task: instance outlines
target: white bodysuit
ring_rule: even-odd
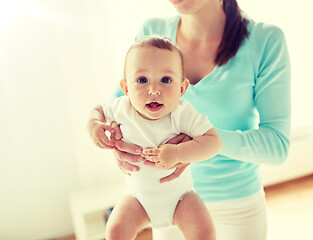
[[[162,118],[157,120],[148,120],[140,116],[132,106],[127,96],[123,96],[106,102],[102,107],[105,117],[108,122],[114,121],[120,125],[124,141],[130,143],[146,148],[151,147],[156,148],[182,132],[191,137],[200,136],[213,127],[209,120],[204,116],[197,112],[191,104],[184,100],[180,100],[178,106],[173,112]],[[187,193],[193,191],[193,183],[189,167],[177,178],[169,182],[163,183],[159,183],[160,179],[173,173],[175,169],[168,170],[147,166],[142,163],[135,164],[141,168],[138,172],[132,172],[131,176],[126,176],[128,193],[135,197],[141,203],[147,214],[153,227],[165,227],[172,224],[175,210],[178,202]]]

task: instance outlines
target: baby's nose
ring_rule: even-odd
[[[160,95],[160,91],[157,84],[151,84],[151,85],[149,89],[148,94],[155,95]]]

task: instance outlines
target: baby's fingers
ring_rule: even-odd
[[[156,162],[153,162],[146,160],[142,163],[144,163],[144,165],[154,167],[156,167]]]
[[[119,125],[115,122],[111,122],[110,128],[111,126],[114,131],[114,134],[113,135],[116,140],[120,140],[122,139],[122,135]]]
[[[145,155],[145,157],[144,155],[145,159],[151,162],[159,162],[160,160],[161,159],[157,156],[153,156]]]
[[[155,156],[159,154],[161,152],[159,148],[146,148],[148,149],[144,149],[142,152],[143,155],[146,155]]]
[[[106,131],[110,132],[112,134],[114,133],[114,129],[107,125],[103,124],[100,131],[98,133],[95,137],[96,142],[99,147],[107,149],[107,148],[112,149],[115,145],[113,141],[109,139],[107,135],[106,136]]]

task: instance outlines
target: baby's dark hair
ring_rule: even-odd
[[[181,61],[182,72],[182,76],[184,76],[183,57],[182,53],[179,48],[178,45],[169,38],[165,36],[159,35],[153,34],[155,35],[148,35],[141,38],[136,41],[129,49],[127,53],[125,58],[124,69],[124,78],[126,78],[125,68],[126,64],[126,60],[129,53],[132,49],[140,47],[153,47],[166,50],[172,51],[176,51],[179,53]]]

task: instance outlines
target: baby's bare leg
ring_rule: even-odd
[[[142,206],[137,199],[129,195],[125,195],[115,206],[112,213],[109,218],[106,229],[106,240],[133,240],[136,236],[138,231],[142,228],[149,223],[149,219],[145,211]]]
[[[215,233],[215,228],[213,222],[209,213],[205,205],[199,196],[192,192],[186,194],[183,198],[178,204],[175,211],[174,218],[174,224],[178,226],[181,230],[185,236],[186,240],[216,240]]]

